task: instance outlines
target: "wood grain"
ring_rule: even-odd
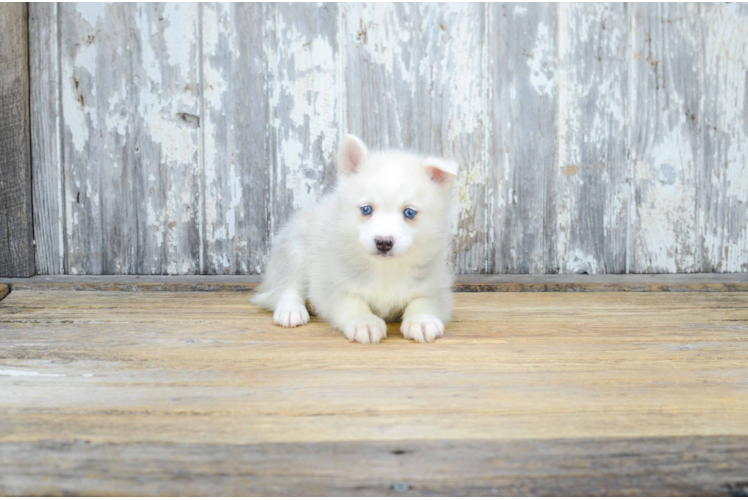
[[[60,35],[61,67],[61,104],[64,123],[62,132],[63,145],[65,221],[67,245],[67,272],[74,274],[110,274],[134,271],[133,255],[135,247],[135,208],[129,193],[135,188],[132,182],[132,158],[134,154],[136,138],[132,136],[129,98],[134,92],[129,65],[129,6],[123,5],[97,8],[93,5],[59,4],[58,8],[62,29]],[[98,120],[110,117],[108,126]],[[100,130],[108,130],[105,134],[96,133]],[[107,111],[100,117],[99,109]],[[120,216],[118,223],[112,224]]]
[[[701,496],[740,496],[746,493],[747,438],[739,436],[632,439],[520,440],[495,441],[485,440],[453,441],[407,440],[373,442],[277,443],[255,445],[172,444],[168,443],[123,444],[82,441],[40,441],[0,444],[0,493],[7,495],[61,495],[100,496],[118,495],[271,496]]]
[[[457,275],[453,289],[456,292],[748,292],[748,273],[701,273],[695,274],[623,275]],[[142,291],[170,291],[177,292],[200,291],[227,291],[241,292],[254,291],[261,278],[257,276],[131,276],[124,275],[106,276],[50,276],[40,275],[30,278],[4,279],[3,281],[17,290]]]
[[[465,4],[320,4],[160,6],[140,3],[130,6],[32,5],[30,45],[35,223],[39,272],[81,274],[262,274],[273,235],[294,210],[311,205],[334,184],[335,154],[343,133],[356,133],[374,148],[394,147],[454,158],[460,165],[450,229],[453,236],[451,260],[457,273],[622,273],[745,272],[748,268],[748,217],[745,108],[745,7],[738,4],[555,5]]]
[[[632,124],[629,130],[630,157],[634,187],[635,207],[630,227],[631,238],[629,271],[637,273],[670,272],[697,272],[701,270],[699,221],[698,214],[700,169],[702,162],[702,129],[703,111],[700,97],[703,93],[703,43],[698,4],[638,4],[632,6],[632,31],[634,55],[631,59],[629,97],[629,118]]]
[[[267,63],[268,95],[270,136],[273,159],[272,186],[269,194],[270,232],[275,233],[294,211],[314,204],[322,194],[333,187],[337,178],[337,155],[341,136],[341,129],[343,84],[340,69],[342,65],[339,30],[339,6],[335,3],[309,4],[278,4],[264,6],[265,56]]]
[[[271,201],[269,194],[273,161],[268,121],[270,112],[266,76],[268,62],[265,53],[265,10],[261,4],[236,4],[208,3],[201,6],[202,85],[204,90],[202,115],[204,196],[202,201],[204,246],[201,250],[203,274],[259,274],[265,265],[271,237],[269,206]]]
[[[558,58],[556,4],[491,4],[489,38],[496,41],[489,46],[489,62],[492,81],[492,95],[490,114],[492,131],[489,157],[492,161],[489,181],[492,188],[491,211],[494,244],[489,272],[543,274],[551,271],[550,250],[555,232],[555,192],[551,185],[558,163],[556,151],[558,96],[557,87]]]
[[[200,240],[199,227],[198,108],[197,5],[141,4],[119,5],[67,4],[59,6],[62,31],[62,105],[65,124],[64,131],[65,207],[68,245],[68,271],[72,274],[190,274],[198,271]]]
[[[66,272],[64,181],[61,128],[63,119],[60,98],[60,52],[58,22],[58,3],[29,3],[29,40],[31,93],[30,97],[33,186],[33,205],[36,271],[40,274],[62,274]]]
[[[33,238],[30,123],[29,118],[29,66],[28,37],[28,11],[26,3],[2,3],[0,9],[0,104],[0,276],[14,276],[27,277],[35,274]]]
[[[703,220],[703,271],[716,272],[745,272],[748,268],[748,100],[745,83],[748,78],[748,5],[735,3],[731,4],[706,4],[702,6],[703,14],[705,54],[704,111],[704,162],[702,214]],[[736,83],[743,80],[742,86]]]
[[[547,228],[552,234],[548,271],[564,273],[614,274],[626,272],[626,259],[629,195],[626,128],[628,32],[627,6],[622,3],[559,4],[558,11],[559,68],[558,73],[558,163],[551,175],[555,209],[550,213],[556,228]]]
[[[0,303],[0,392],[0,491],[6,494],[98,493],[147,494],[259,492],[277,494],[406,492],[437,494],[519,492],[597,492],[727,494],[745,480],[746,440],[748,436],[747,361],[748,293],[458,294],[454,319],[447,327],[447,338],[427,346],[403,340],[396,323],[389,325],[389,338],[375,346],[347,343],[341,334],[316,318],[304,329],[286,330],[272,326],[270,314],[251,305],[246,293],[118,293],[15,290]]]

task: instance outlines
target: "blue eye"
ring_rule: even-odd
[[[372,212],[372,207],[368,205],[367,205],[360,207],[361,213],[366,216],[370,215]]]
[[[408,208],[404,210],[404,216],[408,219],[412,219],[416,216],[417,212],[417,211],[411,208]]]

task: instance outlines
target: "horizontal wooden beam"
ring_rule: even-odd
[[[748,461],[748,438],[741,436],[614,439],[502,440],[286,443],[259,444],[255,445],[93,442],[84,440],[58,441],[5,442],[0,445],[0,492],[9,495],[77,495],[81,496],[122,495],[170,496],[174,495],[331,496],[508,496],[726,496],[743,496],[747,493],[745,466]]]
[[[33,236],[29,105],[28,11],[26,3],[0,3],[0,276],[27,277],[35,273]]]
[[[748,273],[711,273],[707,274],[651,274],[629,275],[458,275],[453,289],[458,292],[733,292],[748,291]],[[255,290],[261,280],[261,276],[190,275],[186,276],[136,275],[74,276],[69,275],[41,276],[23,279],[4,279],[0,280],[18,290],[79,290],[102,291],[228,291],[247,292]]]

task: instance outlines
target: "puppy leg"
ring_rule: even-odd
[[[274,308],[273,320],[274,324],[288,328],[292,328],[298,326],[302,326],[308,323],[310,319],[309,314],[305,306],[304,301],[299,293],[291,288],[283,293]]]
[[[336,300],[329,313],[329,320],[334,326],[343,331],[345,337],[352,341],[363,343],[377,343],[387,336],[386,327],[386,323],[380,318],[372,313],[367,303],[361,299],[354,297],[347,297]]]
[[[444,310],[439,300],[428,298],[419,298],[412,301],[405,309],[401,326],[401,332],[406,339],[412,339],[419,343],[432,342],[436,339],[444,336],[444,325],[442,320],[438,316],[443,315]]]
[[[252,301],[256,304],[266,308],[274,312],[273,319],[274,324],[288,328],[305,325],[309,322],[309,313],[306,308],[304,294],[305,286],[304,231],[303,219],[297,216],[292,219],[279,233],[274,240],[272,253],[264,279]]]

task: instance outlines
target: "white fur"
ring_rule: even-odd
[[[444,335],[444,323],[450,319],[452,307],[451,287],[453,278],[447,267],[448,236],[447,221],[450,189],[458,166],[449,160],[422,157],[400,152],[370,152],[359,138],[349,135],[344,138],[339,157],[338,186],[314,207],[294,215],[275,237],[267,272],[252,302],[274,311],[273,323],[286,327],[302,326],[309,321],[308,304],[312,311],[342,331],[349,340],[375,344],[387,336],[385,321],[402,321],[401,331],[405,337],[420,342],[431,342]],[[384,256],[377,248],[376,239],[391,238],[394,246]],[[407,207],[417,211],[416,217],[408,221],[403,213]],[[372,215],[364,216],[360,210],[366,204],[373,208]]]

